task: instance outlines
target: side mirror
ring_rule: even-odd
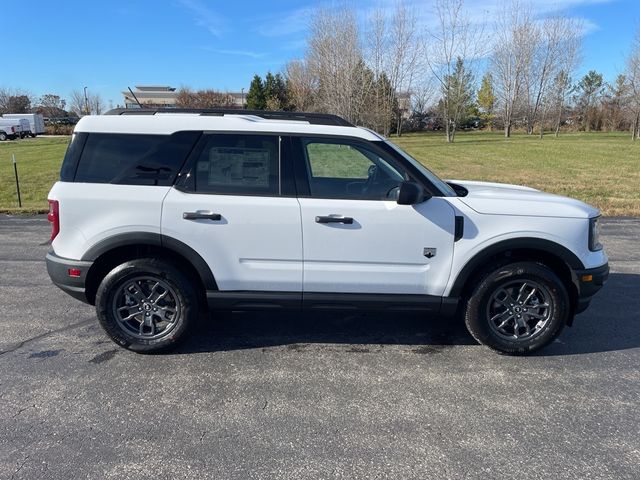
[[[397,204],[402,205],[412,205],[423,202],[426,199],[431,197],[424,193],[423,187],[418,184],[414,182],[406,181],[401,183],[397,199]]]

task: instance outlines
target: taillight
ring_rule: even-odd
[[[49,207],[49,211],[47,217],[48,221],[52,223],[52,227],[50,240],[53,241],[58,234],[60,230],[59,207],[59,202],[56,200],[48,200]]]

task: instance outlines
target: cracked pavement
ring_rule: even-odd
[[[603,241],[611,260],[612,277],[588,310],[547,349],[525,359],[499,356],[476,344],[459,324],[412,314],[267,313],[229,313],[204,322],[182,349],[167,355],[137,355],[117,347],[100,330],[93,309],[72,299],[50,283],[43,260],[49,229],[45,217],[0,217],[0,306],[4,312],[0,340],[0,479],[69,478],[222,478],[226,479],[347,478],[546,479],[550,478],[637,479],[640,466],[640,313],[640,219],[604,219]]]

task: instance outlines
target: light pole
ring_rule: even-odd
[[[246,108],[245,107],[244,94],[244,88],[245,87],[241,88],[241,93],[242,109]]]
[[[84,89],[85,110],[85,112],[88,116],[90,113],[88,100],[87,91],[87,86],[85,86]]]

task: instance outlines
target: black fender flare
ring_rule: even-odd
[[[218,290],[217,285],[213,274],[210,267],[200,254],[183,242],[174,238],[157,233],[145,232],[131,232],[112,236],[102,240],[90,248],[83,256],[81,260],[93,262],[102,255],[117,248],[136,245],[156,247],[166,249],[188,260],[198,273],[206,290]]]
[[[562,261],[572,270],[578,270],[586,268],[583,263],[571,250],[553,241],[532,237],[524,237],[500,241],[489,246],[484,249],[471,258],[460,271],[457,276],[450,291],[449,296],[457,297],[461,295],[467,282],[474,271],[486,263],[493,257],[502,253],[514,250],[537,250],[554,256]]]

